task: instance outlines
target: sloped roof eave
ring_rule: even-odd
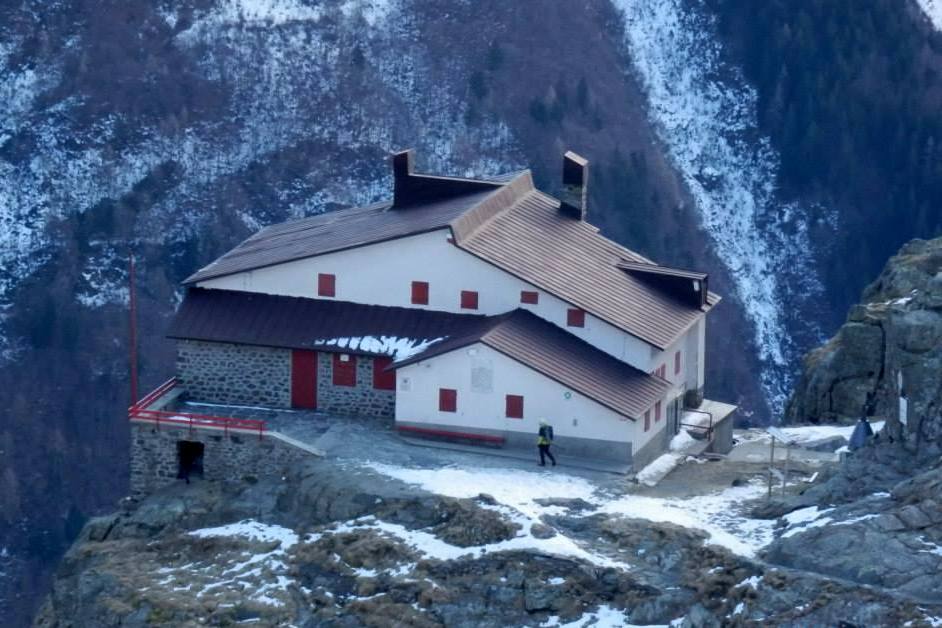
[[[672,336],[666,344],[652,338],[642,335],[628,326],[600,312],[592,306],[572,299],[568,296],[562,295],[550,287],[531,277],[525,277],[499,262],[462,245],[460,242],[456,241],[456,246],[463,251],[496,267],[573,306],[577,307],[654,348],[661,350],[666,350],[680,337],[688,331],[699,319],[703,317],[721,300],[721,296],[710,293],[716,300],[712,303],[700,308],[694,319]]]

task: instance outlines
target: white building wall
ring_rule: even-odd
[[[685,369],[685,382],[687,390],[694,390],[703,388],[705,380],[705,318],[701,318],[682,338],[687,361]]]
[[[655,424],[652,415],[651,430],[643,432],[643,420],[633,421],[539,373],[483,344],[478,343],[398,369],[397,376],[396,420],[405,422],[472,429],[521,432],[533,435],[534,446],[540,419],[545,419],[553,426],[556,437],[568,437],[632,443],[632,449],[637,452],[664,429],[666,420]],[[506,404],[505,398],[507,394],[524,395],[524,419],[505,418]],[[457,412],[439,412],[439,388],[455,389],[457,393]]]
[[[422,308],[459,313],[500,314],[521,307],[529,309],[542,318],[556,324],[603,351],[646,372],[653,371],[652,347],[645,342],[587,313],[584,328],[567,327],[567,313],[571,305],[457,247],[448,241],[450,229],[441,230],[314,257],[199,282],[198,287],[247,291],[278,295],[317,298],[317,275],[322,272],[336,275],[336,300],[379,305]],[[429,306],[418,306],[411,303],[411,281],[429,282]],[[460,308],[460,293],[463,289],[477,291],[479,296],[478,310],[469,310]],[[539,292],[539,305],[520,304],[520,293],[523,289]]]

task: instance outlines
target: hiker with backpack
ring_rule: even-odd
[[[545,466],[545,457],[548,456],[553,466],[556,466],[556,461],[554,455],[549,451],[553,441],[553,428],[545,420],[541,420],[539,429],[537,442],[540,458],[540,466]]]

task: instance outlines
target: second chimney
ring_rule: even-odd
[[[588,161],[572,151],[567,151],[563,158],[563,188],[561,196],[561,210],[564,214],[580,220],[584,220],[587,212],[587,197]]]
[[[409,193],[409,179],[414,171],[414,164],[415,152],[413,148],[395,153],[392,157],[393,175],[394,179],[393,202],[395,206],[400,206],[404,204],[408,201]]]

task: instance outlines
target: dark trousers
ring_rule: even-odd
[[[545,456],[548,456],[551,461],[553,466],[556,466],[556,461],[553,455],[550,451],[550,444],[540,444],[538,446],[540,457],[540,462],[541,466],[545,466]]]

